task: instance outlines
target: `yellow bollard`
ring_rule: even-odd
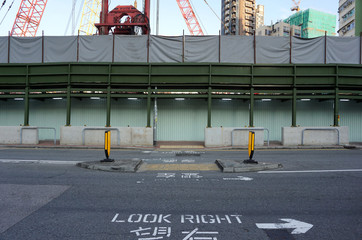
[[[110,132],[109,130],[105,132],[104,147],[106,159],[101,160],[101,162],[114,162],[114,159],[109,159],[111,147],[111,130]]]
[[[249,159],[243,161],[244,163],[248,163],[257,164],[258,162],[252,159],[254,154],[255,144],[255,132],[251,131],[249,131],[249,135],[248,150]]]

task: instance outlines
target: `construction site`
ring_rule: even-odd
[[[102,145],[104,130],[112,131],[112,146],[156,146],[161,142],[187,142],[209,147],[234,147],[247,145],[249,129],[256,132],[255,146],[268,146],[272,142],[279,145],[323,145],[347,145],[353,142],[362,142],[362,37],[339,38],[325,33],[337,31],[332,27],[316,37],[311,29],[320,29],[322,24],[321,17],[331,17],[309,9],[304,11],[297,8],[297,12],[285,21],[302,27],[302,37],[296,37],[291,35],[279,37],[255,36],[256,13],[249,10],[255,8],[255,1],[245,1],[225,0],[230,11],[239,11],[243,5],[250,26],[246,32],[240,27],[243,21],[224,21],[226,6],[222,10],[220,22],[221,29],[218,35],[205,35],[189,0],[175,0],[189,31],[179,36],[163,36],[152,34],[151,27],[150,0],[145,0],[141,10],[135,5],[119,5],[109,10],[109,0],[92,0],[84,1],[82,20],[77,34],[70,36],[49,36],[36,34],[43,14],[46,9],[47,0],[30,1],[22,0],[14,25],[8,36],[0,36],[0,144],[38,144],[44,141],[50,141],[57,145]],[[246,34],[224,34],[238,31],[233,26]],[[303,25],[300,20],[310,24]]]

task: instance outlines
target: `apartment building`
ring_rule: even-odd
[[[223,25],[222,23],[221,28],[221,34],[224,35],[246,35],[246,36],[254,34],[256,18],[255,0],[222,0],[221,9],[221,13]]]
[[[339,36],[343,37],[344,36],[348,37],[349,36],[359,36],[362,31],[362,22],[361,24],[362,18],[362,1],[358,0],[339,0],[339,7],[338,11],[339,15],[339,28],[338,32]]]
[[[258,28],[257,27],[256,34],[258,36],[290,36],[301,37],[301,26],[289,25],[289,24],[282,21],[280,22],[278,22],[270,26],[262,26]]]
[[[256,10],[256,15],[255,13],[256,20],[256,24],[255,29],[257,29],[261,27],[262,26],[264,26],[264,5],[257,5]]]

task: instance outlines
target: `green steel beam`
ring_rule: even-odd
[[[250,98],[249,115],[249,127],[254,127],[254,89],[253,85],[254,75],[254,68],[255,67],[251,66],[251,73],[252,75],[250,83]]]
[[[29,126],[29,78],[28,74],[29,72],[29,68],[27,65],[27,69],[26,84],[25,90],[24,107],[24,126]]]
[[[152,91],[151,93],[151,88],[148,89],[147,100],[147,127],[151,127],[151,95]]]
[[[211,116],[212,112],[212,95],[211,93],[212,89],[210,86],[208,89],[208,110],[207,123],[207,127],[210,128],[212,127],[212,122],[211,122],[212,120],[211,118],[212,114]]]
[[[67,104],[66,119],[66,126],[71,126],[71,90],[70,86],[68,86],[67,95]]]
[[[334,126],[339,126],[339,87],[338,89],[339,83],[339,79],[338,75],[339,71],[338,64],[336,67],[335,88],[335,96],[334,101]]]
[[[250,98],[249,115],[249,127],[254,127],[254,89],[252,86],[250,89]]]
[[[61,98],[65,97],[63,98],[67,97],[67,94],[45,94],[47,95],[43,94],[45,95],[41,94],[29,94],[29,98],[32,99],[39,99],[52,98],[63,97]]]
[[[292,127],[296,127],[297,125],[297,104],[296,106],[297,97],[296,80],[296,65],[293,66],[294,71],[293,84],[293,90],[292,107]]]

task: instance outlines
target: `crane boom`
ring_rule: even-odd
[[[186,23],[191,35],[204,35],[204,34],[200,25],[198,21],[190,3],[189,0],[176,0],[184,19]]]
[[[11,36],[35,36],[36,34],[42,17],[48,0],[22,0],[17,14],[14,23],[11,33]]]
[[[80,23],[79,32],[82,34],[91,35],[95,33],[96,29],[94,25],[95,22],[98,21],[99,16],[101,9],[101,0],[85,0],[84,2],[81,19]]]
[[[299,12],[300,11],[300,7],[299,7],[301,0],[299,0],[297,3],[295,0],[291,0],[294,2],[295,6],[291,8],[291,11],[295,11]]]

